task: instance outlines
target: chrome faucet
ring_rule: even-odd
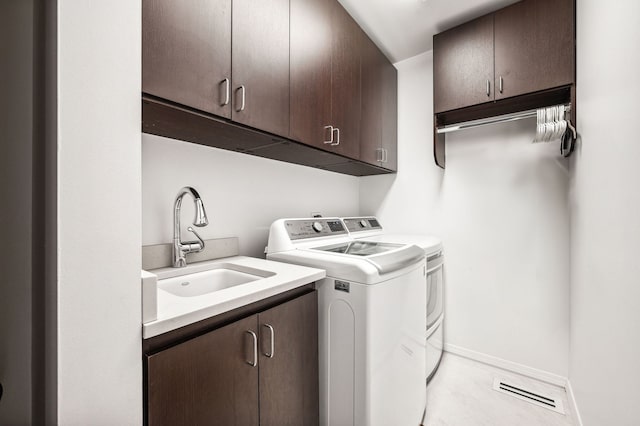
[[[182,199],[186,194],[190,194],[194,200],[196,210],[193,225],[199,227],[203,227],[209,224],[202,200],[196,190],[191,187],[183,187],[178,193],[175,200],[174,209],[174,226],[173,249],[173,267],[182,267],[186,266],[185,254],[198,252],[204,249],[205,243],[192,227],[186,228],[196,236],[197,241],[181,242],[180,218]]]

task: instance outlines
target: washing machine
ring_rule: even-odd
[[[424,250],[417,245],[353,239],[340,218],[279,219],[271,225],[267,250],[267,259],[325,269],[328,277],[316,283],[319,297],[319,342],[320,424],[335,426],[379,426],[419,424],[423,413],[426,390],[424,385],[425,365],[425,351],[424,330],[426,326],[425,286],[426,264]]]
[[[429,382],[436,372],[442,358],[444,340],[443,336],[444,306],[443,302],[444,294],[444,258],[442,241],[435,236],[421,235],[394,234],[386,233],[377,218],[372,216],[365,217],[350,217],[342,219],[350,234],[353,238],[358,240],[363,239],[368,241],[405,244],[413,244],[420,247],[424,250],[427,264],[426,285],[426,322],[426,381]]]

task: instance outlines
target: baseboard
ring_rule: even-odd
[[[444,347],[444,351],[486,364],[545,382],[559,387],[566,388],[568,382],[567,378],[556,374],[526,366],[521,364],[499,358],[454,345],[445,342]]]
[[[578,407],[572,387],[569,379],[568,378],[565,387],[567,394],[568,399],[571,406],[572,413],[574,414],[578,426],[583,426],[583,424]]]

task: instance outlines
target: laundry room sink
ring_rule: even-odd
[[[245,268],[230,264],[223,264],[214,269],[158,280],[158,288],[179,297],[192,297],[199,296],[244,284],[274,275],[273,272],[252,269],[250,272]]]
[[[181,268],[165,267],[142,272],[142,312],[143,338],[147,339],[265,299],[324,278],[327,273],[323,270],[245,256],[235,256],[191,263]]]

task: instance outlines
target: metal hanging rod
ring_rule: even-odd
[[[528,118],[536,117],[537,113],[537,109],[533,109],[516,113],[506,114],[499,116],[469,121],[448,125],[441,126],[436,128],[436,133],[441,134],[453,132],[455,131],[468,129],[491,124],[515,121]],[[571,104],[567,104],[564,109],[568,114],[571,110]],[[573,126],[571,126],[572,130]]]

